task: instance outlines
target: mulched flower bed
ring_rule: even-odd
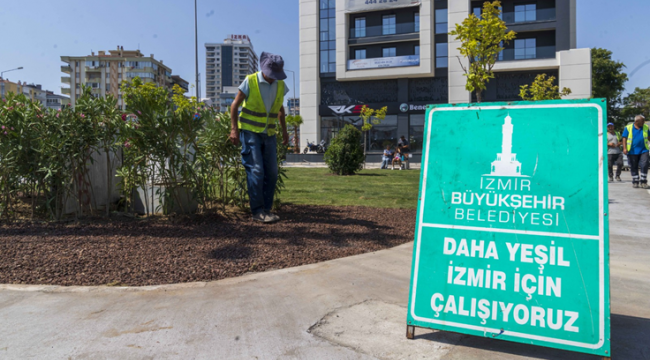
[[[416,210],[384,209],[356,207],[286,206],[278,213],[284,221],[268,225],[251,222],[249,216],[239,214],[227,217],[216,215],[201,215],[163,219],[130,219],[119,215],[110,219],[87,219],[79,223],[59,224],[44,224],[22,223],[0,225],[0,283],[66,285],[113,285],[136,286],[215,280],[243,275],[248,272],[259,272],[308,264],[390,248],[413,240]]]

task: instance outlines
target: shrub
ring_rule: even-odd
[[[364,152],[361,145],[362,137],[362,133],[352,125],[346,125],[331,142],[325,154],[325,161],[332,172],[338,175],[352,175],[363,168],[364,157]]]

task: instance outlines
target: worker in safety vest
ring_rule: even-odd
[[[650,133],[649,125],[645,125],[645,117],[641,115],[635,116],[635,122],[627,126],[622,134],[623,142],[623,151],[627,156],[631,174],[633,179],[633,187],[648,189],[647,181],[648,165],[649,149],[648,140]]]
[[[620,182],[621,180],[620,176],[622,171],[623,163],[623,154],[620,148],[620,140],[621,138],[619,133],[615,131],[614,124],[609,122],[607,125],[607,142],[608,148],[607,152],[608,156],[608,169],[609,181],[613,183],[614,179],[613,165],[617,164],[616,176],[616,180]]]
[[[268,223],[275,222],[281,219],[275,214],[271,213],[278,174],[276,133],[280,130],[283,140],[284,147],[288,145],[289,139],[285,122],[284,97],[289,91],[283,80],[287,77],[283,70],[284,62],[281,56],[263,52],[260,57],[261,71],[248,76],[242,83],[231,107],[231,128],[230,139],[234,145],[242,144],[242,163],[246,170],[249,199],[253,220]],[[241,104],[241,113],[238,112]]]

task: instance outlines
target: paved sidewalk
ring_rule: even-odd
[[[412,243],[388,250],[296,268],[256,274],[216,282],[141,288],[14,286],[0,285],[0,359],[421,359],[597,359],[596,357],[490,339],[417,329],[415,341],[405,340],[405,325]],[[627,172],[628,182],[610,184],[612,318],[613,354],[615,359],[650,359],[650,236],[647,231],[650,220],[650,195],[646,190],[632,189]]]

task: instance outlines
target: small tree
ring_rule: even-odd
[[[294,153],[299,153],[300,151],[299,141],[298,136],[298,131],[299,127],[303,124],[303,120],[301,116],[299,115],[290,115],[286,117],[286,123],[293,129],[294,133]]]
[[[502,45],[514,39],[517,34],[513,31],[508,31],[504,21],[500,17],[500,1],[486,1],[483,6],[482,14],[480,19],[472,13],[460,24],[456,24],[456,29],[448,33],[461,42],[461,47],[457,49],[470,60],[468,68],[461,64],[467,78],[466,89],[471,92],[476,92],[477,101],[480,103],[482,99],[481,92],[485,90],[490,79],[494,78],[493,69],[499,54],[504,49]]]
[[[376,110],[368,107],[364,105],[361,110],[360,115],[363,121],[362,130],[364,137],[364,143],[363,148],[364,158],[365,160],[365,156],[367,147],[367,140],[368,134],[374,125],[379,125],[386,115],[387,111],[387,106]]]
[[[624,107],[622,111],[623,119],[625,122],[625,124],[630,121],[634,121],[634,117],[637,115],[642,115],[646,117],[646,119],[650,117],[650,88],[643,89],[638,87],[624,99]]]
[[[624,126],[627,122],[624,115],[621,114],[621,109],[625,106],[622,95],[625,88],[625,84],[628,80],[628,75],[624,72],[625,64],[612,59],[612,52],[608,50],[600,48],[593,48],[591,51],[593,86],[592,87],[592,98],[607,98],[607,112],[608,122],[614,123],[618,129]]]
[[[561,92],[558,85],[555,85],[555,77],[551,76],[547,78],[547,74],[539,74],[531,85],[521,85],[520,97],[524,100],[530,101],[545,100],[554,100],[561,99],[561,97],[571,94],[571,89],[564,87]]]
[[[331,142],[325,153],[324,158],[326,163],[332,172],[338,175],[352,175],[361,170],[365,157],[364,151],[360,146],[362,133],[358,129],[351,125],[346,125]]]

